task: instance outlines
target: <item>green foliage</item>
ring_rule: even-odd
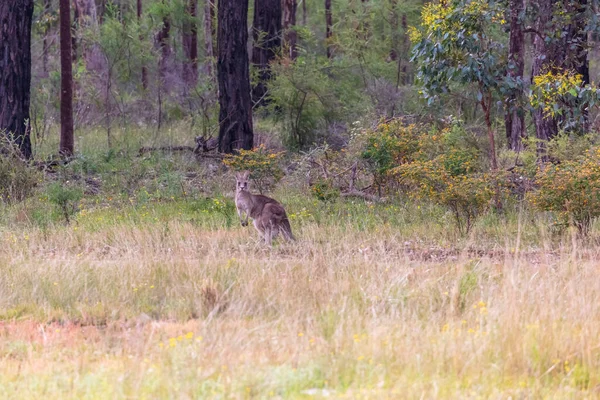
[[[336,200],[340,196],[340,192],[339,188],[335,187],[330,180],[320,179],[311,185],[311,194],[317,199],[321,201],[328,202]]]
[[[422,133],[415,124],[407,125],[401,120],[393,120],[389,122],[382,122],[373,130],[368,130],[362,134],[365,142],[361,157],[371,164],[374,172],[381,176],[385,176],[391,169],[397,165],[411,161],[420,146],[419,139]]]
[[[484,213],[488,208],[496,190],[496,181],[500,178],[489,173],[472,173],[455,175],[455,169],[451,167],[464,158],[462,153],[441,156],[431,161],[417,161],[397,167],[393,170],[400,182],[411,187],[410,196],[420,201],[429,201],[447,208],[453,213],[460,233],[469,233],[476,219]]]
[[[12,203],[21,201],[32,195],[41,178],[41,174],[36,170],[18,158],[4,156],[0,156],[0,201],[7,203]]]
[[[77,187],[68,185],[68,182],[64,183],[54,183],[48,186],[47,191],[48,200],[55,206],[56,210],[64,219],[67,224],[70,224],[72,218],[77,212],[79,203],[83,196],[83,191]]]
[[[272,101],[271,109],[277,120],[282,122],[284,135],[283,140],[287,147],[291,149],[303,149],[313,144],[319,132],[323,133],[330,122],[349,116],[360,100],[359,90],[360,85],[356,77],[344,70],[342,65],[332,65],[325,59],[317,57],[300,57],[293,63],[285,59],[279,64],[275,64],[271,67],[276,77],[269,83],[269,94]]]
[[[573,224],[583,236],[589,232],[592,220],[600,215],[600,148],[596,147],[584,156],[574,160],[566,160],[557,165],[544,165],[540,167],[535,177],[538,190],[528,193],[528,200],[533,207],[541,211],[550,211],[555,212],[564,224]]]
[[[262,145],[252,150],[240,150],[238,154],[231,154],[224,157],[223,163],[229,167],[234,171],[250,171],[252,179],[260,193],[274,186],[283,176],[283,172],[279,166],[279,163],[285,152],[271,152]]]
[[[209,208],[210,212],[213,212],[222,215],[225,219],[227,228],[232,227],[234,218],[236,211],[235,205],[231,199],[227,199],[222,197],[212,198],[211,204]]]
[[[437,95],[448,91],[450,82],[457,82],[463,84],[476,84],[478,88],[477,100],[480,102],[493,91],[498,89],[505,84],[506,71],[505,46],[497,37],[498,28],[505,24],[503,3],[494,1],[480,0],[457,0],[446,3],[427,3],[422,10],[422,20],[419,28],[412,31],[411,39],[416,42],[413,51],[413,59],[418,65],[418,79],[423,87],[423,93],[429,104],[433,103]]]
[[[600,103],[600,97],[598,88],[590,85],[583,85],[583,76],[572,71],[557,68],[553,68],[540,75],[533,77],[533,84],[530,89],[529,98],[532,107],[542,109],[546,116],[551,118],[560,117],[558,120],[560,127],[565,130],[577,130],[582,131],[586,120],[589,109]]]

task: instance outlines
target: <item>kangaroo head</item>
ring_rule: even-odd
[[[247,191],[249,190],[249,178],[250,172],[248,171],[243,171],[241,172],[237,172],[236,175],[236,192]]]

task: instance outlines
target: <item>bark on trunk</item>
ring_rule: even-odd
[[[161,50],[161,57],[159,63],[159,72],[161,80],[164,80],[166,74],[168,62],[171,53],[170,40],[170,36],[171,22],[169,16],[165,16],[163,19],[163,25],[156,38],[156,40]]]
[[[34,5],[33,0],[3,0],[0,5],[0,129],[19,149],[25,158],[31,158],[31,148],[29,122],[30,93],[31,81],[31,36],[32,20]]]
[[[49,63],[49,39],[48,39],[50,28],[50,24],[46,18],[45,23],[43,36],[42,53],[42,68],[44,77],[49,77],[48,61]],[[44,15],[47,16],[50,14],[51,6],[51,0],[44,0]]]
[[[307,24],[307,12],[308,14],[307,7],[307,0],[302,0],[302,22],[303,26],[306,26]]]
[[[286,50],[288,55],[292,60],[296,59],[297,55],[297,33],[295,29],[296,23],[297,0],[283,0],[283,20],[284,42],[284,46]]]
[[[330,58],[332,57],[332,45],[331,41],[332,35],[332,19],[331,0],[325,0],[325,5],[326,39],[326,47],[327,57]]]
[[[574,71],[582,76],[583,85],[590,84],[590,72],[588,56],[589,45],[588,42],[588,31],[587,27],[588,21],[588,4],[587,0],[581,0],[577,2],[570,2],[568,10],[573,17],[571,24],[567,27],[566,42],[564,46],[566,53],[565,57],[566,67]],[[589,131],[588,111],[586,108],[583,112],[583,119],[581,127],[584,132]]]
[[[551,22],[553,6],[553,0],[536,0],[538,12],[538,16],[536,26],[536,31],[540,34],[535,34],[533,42],[534,56],[532,67],[532,78],[541,74],[554,65],[557,60],[557,54],[556,43],[552,41],[546,42],[543,34],[548,28]],[[533,118],[536,131],[536,136],[538,140],[538,157],[541,162],[547,161],[546,146],[546,142],[557,134],[558,130],[556,120],[551,117],[547,117],[541,108],[533,111]]]
[[[491,167],[492,171],[497,171],[498,168],[496,156],[495,139],[493,128],[491,120],[491,115],[492,97],[490,92],[486,95],[484,94],[480,103],[484,112],[486,125],[488,133],[489,144],[490,148],[490,159]],[[484,90],[480,89],[482,92]]]
[[[97,8],[94,0],[74,0],[73,2],[75,6],[76,12],[78,16],[78,21],[81,28],[89,27],[93,27],[97,26],[98,22]]]
[[[402,13],[401,24],[403,32],[402,48],[402,52],[404,55],[404,57],[399,57],[399,62],[401,65],[401,81],[403,85],[408,85],[411,81],[411,77],[409,69],[409,63],[410,43],[408,35],[408,28],[407,17],[406,13]]]
[[[253,145],[253,130],[251,93],[249,74],[249,65],[247,45],[248,39],[247,19],[248,15],[248,0],[218,0],[218,30],[217,34],[218,52],[217,72],[218,76],[220,113],[219,118],[220,127],[219,134],[219,151],[225,153],[232,153],[239,149],[251,149]]]
[[[73,99],[72,48],[71,26],[70,15],[70,5],[69,0],[60,0],[60,47],[61,69],[61,126],[60,149],[60,154],[65,157],[73,156],[74,148],[73,105],[72,104]]]
[[[390,18],[391,38],[391,42],[389,58],[392,61],[397,61],[398,57],[400,39],[399,28],[399,16],[397,8],[397,0],[390,0]]]
[[[524,42],[525,40],[522,19],[525,8],[525,0],[510,0],[510,24],[508,77],[514,80],[522,80],[524,71]],[[515,89],[509,96],[506,103],[505,122],[505,126],[508,145],[510,149],[518,152],[522,150],[522,140],[525,136],[524,114],[522,110],[522,100],[523,94],[520,89]]]
[[[186,9],[186,20],[183,25],[183,31],[182,35],[183,49],[185,54],[186,60],[184,61],[183,70],[184,79],[189,87],[195,87],[198,79],[198,45],[197,6],[198,0],[189,0]]]
[[[204,30],[206,70],[207,74],[212,77],[213,76],[214,52],[214,38],[215,34],[214,29],[214,0],[205,0],[204,17]]]
[[[148,86],[148,72],[147,68],[145,64],[143,64],[141,70],[141,74],[142,86],[144,90],[147,90]],[[137,0],[137,8],[136,6],[138,24],[141,24],[143,13],[143,7],[142,0]],[[143,35],[140,35],[140,41],[144,41]]]
[[[252,62],[258,70],[258,76],[259,80],[252,92],[252,99],[254,104],[261,105],[266,105],[267,83],[271,79],[270,63],[276,56],[280,50],[281,46],[282,14],[281,0],[255,0],[254,16],[253,23],[253,39]]]

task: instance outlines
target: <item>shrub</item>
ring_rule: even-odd
[[[415,156],[421,148],[424,134],[423,127],[413,124],[406,124],[403,119],[396,119],[379,123],[375,129],[367,129],[362,131],[354,139],[353,146],[358,147],[359,155],[367,164],[367,168],[373,175],[374,180],[379,189],[387,183],[389,171],[398,166],[414,160]]]
[[[70,187],[66,184],[54,183],[47,188],[48,199],[56,208],[58,213],[62,216],[67,224],[69,224],[72,217],[77,213],[79,202],[83,195],[83,191],[77,187]]]
[[[459,232],[464,234],[470,232],[476,219],[487,209],[498,188],[497,182],[498,176],[487,173],[480,173],[474,172],[475,161],[472,155],[462,151],[455,150],[429,161],[417,161],[396,167],[393,171],[394,175],[403,183],[411,186],[410,196],[419,200],[427,200],[447,208],[451,211],[455,218]]]
[[[274,153],[267,150],[262,145],[252,150],[240,150],[238,154],[227,155],[223,161],[223,163],[235,171],[242,171],[246,170],[250,171],[252,180],[261,194],[274,185],[283,177],[283,172],[279,166],[279,162],[284,152]]]
[[[332,201],[340,197],[340,191],[330,180],[324,179],[320,179],[311,185],[311,192],[314,197],[321,201],[327,202]]]
[[[269,83],[269,97],[272,102],[270,107],[271,115],[283,125],[284,135],[283,140],[288,149],[301,150],[309,148],[318,138],[319,133],[324,133],[329,123],[346,119],[355,113],[358,105],[361,101],[360,90],[362,83],[356,74],[350,73],[352,68],[339,59],[333,65],[326,58],[309,56],[302,56],[292,63],[285,59],[279,63],[272,63],[273,78]]]
[[[30,196],[41,179],[40,172],[29,166],[23,161],[17,158],[11,157],[0,157],[0,201],[7,203],[12,203],[21,201]]]
[[[575,160],[564,161],[557,165],[543,165],[538,169],[535,179],[538,190],[528,193],[528,200],[537,210],[555,212],[564,224],[570,224],[575,225],[581,235],[587,235],[593,219],[600,216],[600,147],[596,147],[585,156]]]

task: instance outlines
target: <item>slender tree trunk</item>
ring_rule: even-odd
[[[498,167],[497,163],[496,154],[495,138],[492,124],[491,119],[491,115],[492,97],[490,93],[486,94],[481,90],[484,94],[480,103],[484,112],[486,125],[488,133],[489,144],[490,148],[490,157],[491,167],[492,171],[497,171]]]
[[[215,34],[214,29],[214,9],[215,5],[213,0],[205,0],[204,17],[204,29],[205,51],[206,66],[207,74],[212,77],[213,75],[214,53],[214,38]]]
[[[567,67],[573,70],[578,74],[582,76],[583,85],[590,84],[590,71],[588,55],[589,46],[588,41],[588,31],[587,27],[588,21],[588,0],[580,0],[576,2],[570,2],[570,7],[572,7],[571,13],[573,17],[567,33],[567,52],[566,61]],[[589,131],[589,120],[587,107],[583,112],[583,119],[582,128],[584,132]]]
[[[397,4],[398,0],[390,0],[390,18],[391,38],[391,42],[389,58],[392,61],[396,61],[398,58],[399,46],[400,42],[399,25],[399,17],[397,8]]]
[[[72,48],[71,26],[70,15],[70,4],[69,0],[60,0],[60,48],[61,70],[61,126],[60,149],[60,154],[65,157],[73,156],[74,148],[73,105],[72,104],[73,99]]]
[[[162,124],[163,109],[162,105],[163,93],[167,90],[166,79],[169,58],[171,53],[170,40],[170,29],[171,27],[170,16],[165,16],[163,19],[163,26],[156,39],[161,50],[161,57],[159,61],[159,74],[158,97],[158,117],[157,130],[160,131]]]
[[[31,70],[31,33],[34,4],[33,0],[3,0],[0,5],[0,129],[9,140],[13,141],[25,158],[30,158],[32,154],[30,138],[29,110],[30,104]]]
[[[283,22],[284,42],[284,46],[287,51],[288,56],[293,60],[297,58],[297,33],[295,29],[296,25],[297,0],[283,0]]]
[[[303,26],[306,26],[307,24],[307,17],[308,13],[307,8],[307,0],[301,0],[302,2],[302,22]]]
[[[73,7],[73,18],[71,28],[71,42],[72,40],[71,49],[73,63],[78,61],[78,51],[79,47],[78,38],[78,33],[79,29],[78,22],[80,18],[79,16],[79,12],[77,7]],[[59,5],[61,1],[59,0]]]
[[[281,47],[282,13],[281,0],[255,0],[253,27],[253,41],[252,62],[258,70],[259,80],[252,92],[252,99],[254,104],[261,105],[266,105],[267,83],[271,79],[270,62],[275,58]]]
[[[218,30],[217,34],[218,50],[217,72],[219,87],[219,100],[220,108],[219,121],[220,125],[219,136],[219,151],[225,153],[232,153],[239,149],[251,149],[253,145],[253,130],[251,92],[249,74],[249,67],[247,43],[248,39],[247,19],[248,15],[248,0],[218,0]]]
[[[553,66],[557,60],[557,49],[554,41],[546,42],[544,32],[546,32],[551,22],[553,6],[553,0],[536,0],[538,15],[536,29],[539,34],[534,35],[533,45],[534,57],[532,67],[532,79],[536,76],[540,75]],[[558,130],[556,119],[545,115],[542,109],[537,109],[533,111],[533,118],[536,131],[536,136],[538,140],[538,157],[539,161],[544,162],[548,161],[546,150],[546,142],[557,134]]]
[[[407,17],[406,13],[403,13],[401,19],[401,24],[403,32],[402,47],[402,52],[404,55],[404,57],[399,57],[399,61],[401,65],[402,83],[404,85],[408,85],[411,81],[411,75],[409,69],[410,47],[410,43],[408,33],[408,28]]]
[[[189,0],[186,9],[186,20],[184,20],[182,37],[183,47],[186,59],[184,62],[183,69],[184,79],[189,87],[195,87],[198,79],[198,41],[197,10],[198,0]]]
[[[42,50],[42,68],[44,77],[49,77],[48,61],[49,63],[49,42],[48,38],[50,29],[50,23],[46,19],[44,28]],[[44,15],[47,16],[50,14],[51,4],[51,0],[44,0]]]
[[[325,4],[326,34],[326,43],[327,57],[330,58],[332,57],[332,45],[331,41],[332,37],[332,19],[331,0],[325,0]]]
[[[514,80],[518,80],[522,81],[524,70],[524,61],[525,39],[522,20],[525,9],[525,0],[510,0],[510,24],[508,77]],[[505,122],[507,141],[510,149],[519,152],[522,148],[522,140],[525,136],[525,130],[522,98],[523,96],[521,89],[513,91],[509,96],[506,103]]]
[[[97,8],[94,0],[74,0],[75,7],[79,20],[79,25],[81,28],[88,27],[95,27],[98,23],[98,19]]]
[[[157,36],[157,41],[159,46],[161,50],[161,57],[159,63],[159,72],[161,80],[164,80],[167,71],[168,61],[171,53],[170,38],[170,33],[171,25],[170,16],[165,16],[163,19],[163,25],[160,31]]]
[[[148,86],[148,71],[146,66],[144,62],[141,69],[141,74],[142,86],[144,90],[147,90]],[[142,19],[143,15],[143,7],[142,0],[137,0],[136,4],[137,17],[138,24],[141,24]],[[140,35],[140,41],[143,41],[144,39],[143,35]]]

